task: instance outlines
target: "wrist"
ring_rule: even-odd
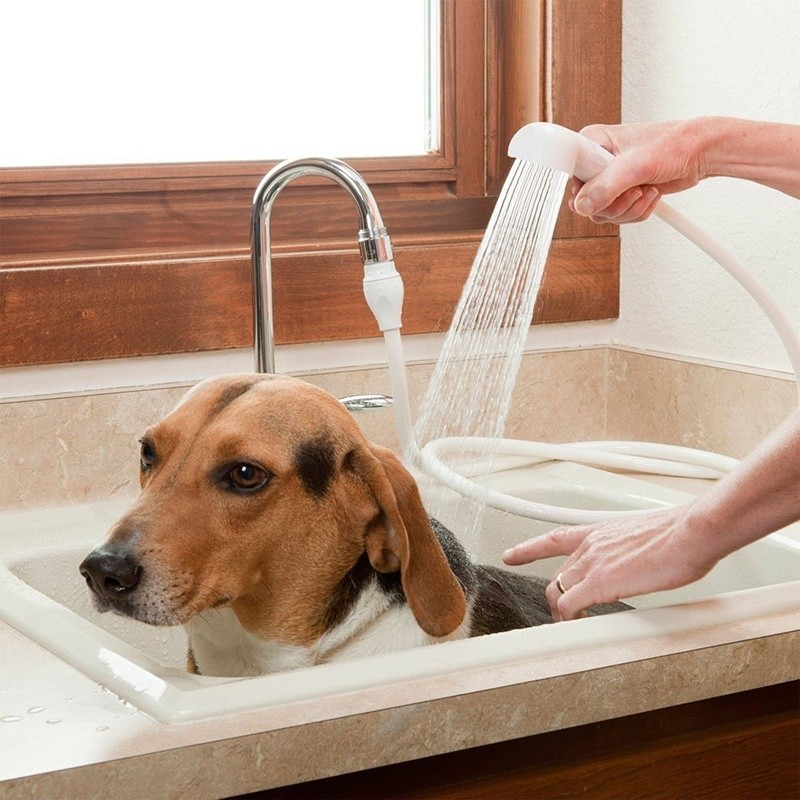
[[[681,123],[680,135],[684,138],[688,149],[687,158],[694,163],[697,171],[698,180],[729,174],[727,170],[727,163],[728,143],[734,134],[731,128],[731,120],[721,117],[697,117]]]
[[[725,538],[721,533],[725,526],[721,510],[713,505],[709,506],[700,498],[687,507],[675,529],[675,542],[678,550],[683,556],[684,560],[701,571],[708,571],[727,554]]]

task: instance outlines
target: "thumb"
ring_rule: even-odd
[[[593,124],[583,127],[579,132],[581,135],[595,142],[616,156],[620,152],[619,148],[612,133],[612,126],[601,124]]]

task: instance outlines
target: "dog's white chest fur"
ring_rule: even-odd
[[[264,640],[245,630],[232,610],[227,608],[202,612],[185,625],[194,659],[200,673],[204,675],[236,677],[255,676],[301,668],[314,663],[308,648]]]
[[[439,639],[426,634],[419,626],[407,604],[393,604],[375,582],[364,590],[344,620],[326,633],[312,646],[305,647],[266,640],[243,629],[232,609],[219,609],[201,613],[185,626],[196,664],[203,675],[244,677],[276,673],[324,663],[330,663],[423,646],[449,640],[465,638],[469,635],[469,613],[460,627],[449,636]]]

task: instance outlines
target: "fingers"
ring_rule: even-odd
[[[630,211],[633,206],[639,204],[645,192],[642,187],[637,186],[625,191],[601,212],[595,215],[595,218],[611,221],[615,221]]]
[[[608,598],[598,593],[598,587],[592,577],[583,575],[580,563],[568,568],[557,574],[547,587],[545,592],[554,620],[559,621],[566,621],[586,617],[586,610],[598,603],[614,601],[618,598]],[[561,587],[557,586],[560,578]],[[560,588],[566,589],[563,593]]]
[[[600,211],[590,214],[583,214],[576,203],[579,192],[576,188],[573,192],[573,197],[568,203],[569,208],[574,212],[590,218],[594,222],[599,224],[610,223],[619,225],[628,223],[644,221],[651,216],[661,198],[661,193],[655,186],[637,187],[626,190],[609,205]]]
[[[581,617],[584,611],[594,605],[677,587],[702,577],[713,564],[698,566],[684,556],[692,551],[685,544],[694,540],[694,531],[687,524],[687,513],[691,505],[655,510],[644,514],[578,527],[563,527],[522,543],[502,555],[506,564],[517,565],[552,556],[567,556],[558,574],[546,587],[545,593],[555,620],[571,620]]]
[[[600,124],[594,124],[585,127],[580,130],[580,134],[594,141],[615,155],[618,155],[619,150],[615,141],[612,136],[612,131],[616,126],[611,126]]]
[[[572,586],[574,581],[576,583],[580,580],[575,576],[569,577],[566,570],[558,573],[548,585],[545,590],[545,593],[554,621],[561,621],[562,617],[560,611],[559,606],[561,599],[565,596],[566,591],[562,592],[562,588],[566,590],[566,586]]]
[[[609,211],[613,203],[629,190],[650,184],[653,177],[652,171],[646,162],[637,157],[636,150],[620,155],[592,179],[587,181],[575,197],[574,204],[576,212],[585,216],[591,216]],[[641,193],[635,200],[641,198]]]
[[[582,615],[584,608],[592,604],[591,600],[586,606],[581,606],[583,592],[575,589],[585,584],[579,562],[571,564],[575,559],[580,559],[581,545],[592,530],[592,526],[558,528],[544,535],[530,539],[504,552],[502,558],[507,565],[521,565],[540,559],[557,556],[570,556],[563,566],[562,572],[546,587],[545,594],[552,613],[555,620],[574,619]],[[573,598],[577,598],[577,607]],[[567,589],[562,594],[561,588]],[[560,588],[557,579],[562,583]]]
[[[504,552],[502,558],[507,565],[521,565],[540,559],[558,556],[569,556],[562,569],[546,588],[545,594],[555,621],[580,618],[584,610],[596,602],[591,596],[591,582],[584,580],[581,565],[581,547],[586,537],[594,530],[592,526],[558,528],[541,536],[530,539]],[[560,577],[561,587],[557,585]]]
[[[583,581],[584,576],[580,566],[579,562],[571,563],[575,556],[564,563],[560,572],[556,574],[546,588],[545,593],[552,614],[555,621],[575,618],[581,615],[583,608],[573,610],[569,603],[568,594],[571,598]],[[564,616],[571,614],[575,616]],[[565,597],[567,601],[565,606]]]
[[[658,148],[652,144],[646,147],[635,147],[624,150],[602,170],[583,185],[574,197],[574,208],[577,213],[589,217],[602,216],[603,221],[614,221],[628,213],[637,201],[642,201],[630,219],[638,218],[656,196],[652,191],[659,192],[657,187],[673,176],[667,169],[667,160]]]
[[[586,616],[586,610],[600,601],[596,600],[592,594],[590,582],[586,581],[581,581],[567,591],[556,599],[556,606],[553,610],[554,619],[558,621],[567,621],[577,619]]]
[[[572,528],[558,528],[546,534],[527,540],[504,552],[502,556],[504,562],[509,565],[521,565],[539,559],[563,555],[569,555],[575,551],[588,533],[587,528],[570,527]]]
[[[619,224],[644,221],[652,214],[661,198],[661,194],[656,187],[651,186],[645,188],[640,198],[636,201],[625,211],[621,213],[615,218],[609,221]]]
[[[605,223],[622,224],[643,221],[650,216],[661,198],[661,193],[656,186],[635,186],[621,193],[608,207],[590,216],[591,221],[600,224]],[[573,177],[570,183],[570,198],[567,205],[573,212],[578,213],[575,202],[584,184]]]

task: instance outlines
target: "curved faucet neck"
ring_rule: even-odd
[[[269,227],[271,208],[277,196],[284,187],[296,179],[304,176],[317,175],[330,178],[344,188],[357,204],[361,227],[358,234],[359,249],[365,265],[392,260],[392,246],[372,192],[360,174],[346,163],[337,159],[307,158],[281,162],[265,175],[255,192],[251,221],[251,250],[253,281],[254,339],[257,372],[274,372],[274,338],[272,304],[271,260]]]

